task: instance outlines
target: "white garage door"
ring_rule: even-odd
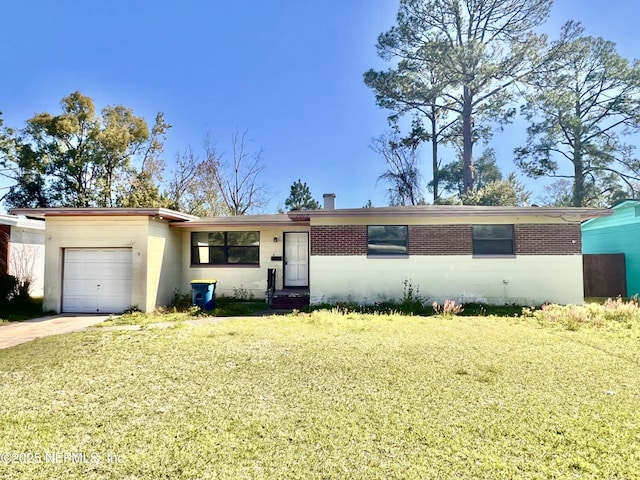
[[[64,256],[64,268],[62,308],[63,312],[90,313],[119,313],[131,307],[131,289],[132,255],[131,249],[65,249]]]

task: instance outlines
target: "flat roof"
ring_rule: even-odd
[[[269,215],[247,215],[231,216],[209,217],[201,218],[178,224],[171,225],[176,228],[214,227],[252,226],[272,226],[277,227],[282,226],[305,225],[309,225],[308,217],[299,221],[295,221],[286,214],[273,214]]]
[[[557,218],[575,216],[585,219],[610,215],[614,212],[610,209],[582,207],[548,207],[484,206],[452,205],[421,205],[419,206],[404,206],[325,210],[313,210],[303,212],[310,217],[361,217],[374,216],[409,217],[418,216],[422,217],[471,216],[545,216]]]
[[[282,226],[309,225],[312,218],[377,217],[458,217],[541,216],[553,218],[561,218],[570,217],[582,220],[610,215],[614,210],[595,208],[558,207],[505,207],[450,205],[429,205],[425,206],[385,207],[321,210],[295,210],[286,214],[270,215],[249,215],[202,218],[172,225],[176,228],[215,227],[269,226]]]
[[[197,219],[198,217],[169,209],[161,208],[72,208],[60,207],[58,208],[22,208],[12,209],[11,213],[15,215],[23,215],[30,218],[34,218],[45,219],[46,217],[63,216],[140,216],[157,217],[172,221],[178,221],[182,222]]]
[[[40,219],[36,220],[23,217],[15,215],[0,215],[0,225],[7,225],[19,227],[24,228],[30,228],[40,230],[45,230],[45,223]]]
[[[145,216],[162,218],[172,222],[172,227],[187,228],[214,226],[282,226],[309,225],[311,218],[334,217],[421,217],[532,216],[558,218],[577,217],[583,220],[611,215],[613,209],[581,207],[520,207],[449,205],[423,205],[419,206],[407,206],[318,210],[299,211],[295,210],[285,214],[250,215],[207,217],[202,218],[165,208],[36,208],[14,209],[10,212],[16,215],[23,215],[29,218],[43,219],[56,216]]]

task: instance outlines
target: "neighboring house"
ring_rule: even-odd
[[[23,218],[13,215],[0,215],[0,274],[10,274],[16,276],[21,280],[31,278],[30,295],[38,297],[43,296],[44,265],[45,259],[44,251],[45,235],[45,221]]]
[[[198,218],[165,209],[22,209],[13,212],[46,219],[47,229],[44,309],[71,312],[118,312],[134,305],[145,312],[169,303],[176,292],[189,293],[191,280],[216,278],[218,295],[249,295],[265,299],[269,271],[275,271],[275,289],[309,296],[312,304],[341,301],[369,304],[392,299],[400,300],[408,283],[426,300],[536,305],[546,302],[583,303],[580,221],[610,213],[603,209],[575,208],[433,206],[333,209],[334,195],[326,195],[325,210],[293,211],[288,214]]]
[[[613,214],[606,217],[590,219],[582,224],[583,246],[583,252],[585,256],[585,289],[588,295],[589,287],[593,287],[596,296],[627,296],[640,295],[640,200],[625,200],[612,207]]]

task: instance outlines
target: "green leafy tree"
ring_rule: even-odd
[[[475,164],[475,179],[474,188],[466,192],[469,193],[481,189],[490,183],[502,180],[502,175],[497,165],[494,149],[487,149],[483,153],[477,160]],[[460,198],[465,195],[463,159],[460,158],[455,162],[450,163],[442,167],[440,175],[443,192],[455,195]]]
[[[514,173],[510,173],[506,180],[494,180],[479,188],[470,192],[465,193],[461,198],[463,204],[468,205],[497,206],[523,206],[528,204],[531,195],[520,181],[516,177]]]
[[[2,118],[2,113],[0,110],[0,177],[13,181],[17,176],[15,157],[16,149],[16,138],[13,129],[6,127]],[[2,188],[0,188],[0,202],[4,200],[9,191],[7,186]],[[0,275],[3,271],[2,267],[0,264]],[[1,247],[2,238],[0,238],[0,249]]]
[[[166,167],[162,155],[166,138],[166,133],[171,126],[165,121],[163,113],[158,113],[148,139],[142,146],[141,157],[141,164],[139,170],[132,168],[128,168],[126,173],[117,178],[117,206],[126,207],[169,207],[169,199],[159,190],[162,182],[162,175]]]
[[[25,128],[22,132],[17,154],[17,185],[11,188],[7,200],[10,206],[34,206],[39,207],[58,206],[83,207],[97,205],[99,196],[98,185],[100,176],[101,152],[98,148],[96,137],[99,131],[93,100],[76,92],[62,99],[61,105],[63,113],[57,116],[46,113],[39,114],[28,120]]]
[[[96,135],[97,150],[100,156],[99,160],[101,173],[98,184],[103,197],[99,202],[107,206],[114,206],[115,200],[114,196],[116,183],[120,172],[126,171],[130,168],[129,159],[140,151],[150,136],[146,122],[143,118],[134,116],[132,111],[124,106],[119,105],[105,108],[102,113],[102,125]]]
[[[138,172],[133,172],[128,175],[128,187],[126,191],[118,197],[116,206],[121,207],[133,208],[148,207],[157,207],[172,208],[168,199],[161,192],[158,184],[152,173],[148,171],[140,171]]]
[[[101,111],[102,116],[97,115],[92,99],[77,91],[62,99],[62,114],[54,116],[48,113],[41,113],[28,120],[25,129],[21,132],[12,169],[15,183],[4,200],[11,207],[40,207],[57,206],[80,207],[106,207],[118,204],[118,196],[123,194],[135,167],[133,163],[144,164],[148,157],[158,152],[158,143],[169,126],[159,114],[151,135],[144,119],[135,116],[130,109],[122,106],[108,106]]]
[[[486,149],[476,162],[476,181],[473,189],[466,192],[464,190],[462,159],[442,167],[441,176],[443,192],[451,194],[447,197],[443,196],[439,198],[437,204],[456,204],[496,206],[522,206],[528,204],[531,194],[517,178],[515,173],[510,173],[505,180],[497,165],[494,149]]]
[[[473,190],[476,179],[474,164],[473,148],[476,143],[490,134],[490,122],[507,122],[515,112],[510,106],[516,93],[516,85],[545,63],[546,56],[539,53],[545,49],[545,38],[533,33],[533,29],[544,22],[548,16],[552,0],[401,0],[396,25],[378,38],[378,53],[385,60],[397,60],[397,67],[386,72],[369,71],[365,75],[365,83],[374,89],[379,104],[403,111],[416,111],[429,119],[443,119],[436,131],[441,132],[450,126],[449,114],[458,119],[456,127],[460,134],[462,149],[463,193]],[[435,181],[434,193],[439,182]]]
[[[314,199],[306,182],[304,184],[300,179],[293,183],[290,188],[290,196],[285,200],[284,205],[290,210],[316,210],[321,208],[320,203]]]
[[[619,55],[613,42],[582,35],[583,31],[579,25],[570,23],[564,27],[561,41],[563,55],[557,55],[548,69],[535,77],[533,90],[524,110],[531,123],[528,129],[527,145],[516,150],[516,162],[525,173],[534,178],[544,177],[566,178],[572,181],[571,206],[598,205],[621,196],[634,195],[636,182],[640,179],[640,163],[635,154],[635,146],[623,141],[626,136],[640,131],[640,62],[630,62]]]
[[[169,207],[183,212],[202,217],[229,215],[229,212],[212,180],[215,171],[218,167],[218,161],[216,157],[211,156],[202,161],[198,157],[191,147],[184,154],[176,156],[168,188],[165,192]]]
[[[7,177],[12,178],[12,174],[11,167],[13,163],[13,156],[15,152],[14,141],[14,134],[13,130],[5,126],[2,117],[2,113],[0,110],[0,175]]]

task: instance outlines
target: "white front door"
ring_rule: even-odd
[[[307,287],[309,284],[309,234],[306,232],[293,233],[285,232],[284,237],[285,246],[284,267],[284,287]]]
[[[110,249],[86,248],[82,249],[65,249],[64,256],[63,291],[62,295],[63,307],[63,312],[89,313],[119,313],[131,307],[132,251],[128,248],[116,248]]]

